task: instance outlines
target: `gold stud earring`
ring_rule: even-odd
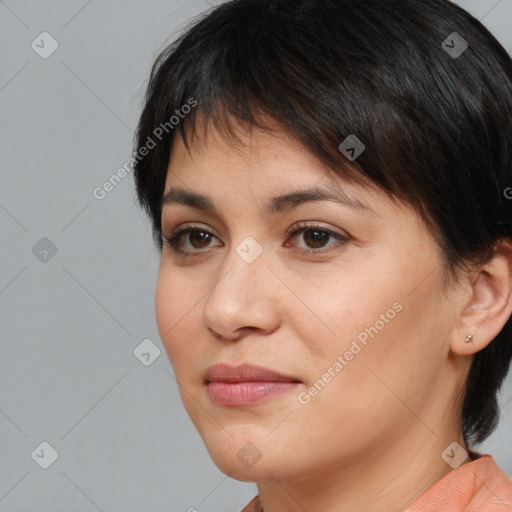
[[[466,337],[465,342],[467,343],[471,342],[473,338],[473,334],[470,334]]]

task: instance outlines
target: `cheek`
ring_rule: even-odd
[[[392,393],[385,385],[396,386],[396,391],[416,398],[420,396],[423,378],[432,379],[444,356],[443,345],[449,322],[440,293],[441,283],[439,274],[435,273],[422,282],[430,266],[429,261],[399,262],[394,258],[382,258],[379,272],[359,272],[337,282],[323,282],[317,288],[310,286],[306,301],[315,315],[296,312],[292,324],[297,328],[296,337],[302,341],[310,358],[307,368],[308,385],[312,385],[320,379],[319,388],[327,381],[325,388],[336,389],[343,401],[364,403],[376,396]]]
[[[331,276],[319,276],[315,279],[308,277],[301,277],[300,284],[295,287],[298,296],[303,297],[304,304],[295,304],[293,308],[287,310],[290,317],[287,321],[295,330],[295,336],[298,341],[305,344],[305,350],[317,361],[309,367],[320,370],[319,366],[334,362],[338,356],[346,353],[349,360],[363,360],[371,345],[378,345],[383,348],[385,336],[393,330],[393,325],[400,322],[400,317],[404,315],[403,296],[399,285],[374,272],[349,272],[345,269],[340,269],[339,273],[333,272],[335,279]],[[297,279],[290,278],[291,282],[298,283]]]
[[[167,278],[166,274],[162,269],[162,264],[161,264],[158,276],[155,294],[155,311],[157,324],[161,340],[167,348],[167,341],[172,334],[173,328],[179,318],[177,308],[178,303],[176,300],[175,293],[172,291],[178,288],[171,285],[172,281]]]
[[[177,273],[168,270],[161,264],[158,276],[155,294],[155,308],[157,327],[162,341],[172,366],[177,373],[182,374],[188,366],[192,366],[195,355],[193,339],[197,337],[198,323],[195,319],[202,304],[192,290]]]
[[[315,360],[316,373],[311,375],[311,386],[320,379],[319,388],[325,381],[331,379],[309,404],[325,411],[334,420],[330,424],[338,425],[349,418],[359,418],[360,423],[368,425],[397,418],[407,419],[411,415],[408,409],[419,410],[428,399],[428,395],[442,368],[445,355],[445,336],[450,323],[449,315],[444,313],[443,301],[439,294],[440,283],[435,275],[412,293],[411,286],[389,282],[374,282],[370,288],[367,283],[352,294],[349,301],[340,302],[337,308],[335,303],[323,305],[329,308],[325,318],[336,332],[336,336],[330,336],[333,342],[324,347],[324,353]],[[337,376],[330,379],[328,369]],[[361,293],[366,288],[367,294]]]

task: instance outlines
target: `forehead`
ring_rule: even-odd
[[[260,189],[266,185],[272,188],[292,182],[312,185],[321,180],[334,186],[338,183],[362,184],[367,189],[379,190],[377,186],[364,176],[355,165],[342,159],[336,171],[323,164],[312,152],[273,121],[265,121],[265,131],[230,119],[228,128],[206,125],[203,120],[198,120],[193,132],[187,132],[187,147],[178,131],[173,141],[169,158],[166,191],[172,182],[187,177],[191,180],[213,180],[215,185],[219,183],[226,184],[225,179],[231,180],[235,179],[250,178],[252,183]]]
[[[328,167],[314,154],[273,119],[268,117],[262,118],[263,130],[229,117],[216,125],[199,114],[186,134],[186,145],[178,130],[175,135],[171,149],[161,209],[173,203],[187,204],[196,207],[201,201],[203,210],[215,212],[211,199],[220,209],[228,202],[243,204],[237,196],[259,203],[263,212],[270,214],[292,208],[302,203],[321,200],[323,195],[331,195],[331,199],[341,199],[341,204],[351,207],[354,212],[373,215],[380,210],[383,214],[389,207],[402,209],[409,206],[396,199],[391,200],[390,196],[363,174],[355,163],[342,158],[336,170]]]
[[[271,161],[277,163],[288,158],[318,164],[317,159],[305,147],[274,123],[270,123],[265,130],[261,130],[247,124],[230,120],[228,126],[222,125],[218,127],[206,124],[203,120],[197,121],[193,132],[187,132],[187,148],[179,132],[172,143],[169,165],[193,161],[204,167],[209,167],[210,163],[216,165],[220,162],[228,163],[232,161],[255,165],[259,162],[267,162]]]

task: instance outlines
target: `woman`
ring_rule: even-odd
[[[235,0],[211,9],[162,53],[154,64],[136,139],[134,169],[138,198],[150,217],[161,260],[156,290],[156,320],[187,411],[217,467],[232,478],[257,483],[258,493],[244,512],[511,511],[512,482],[489,455],[471,450],[496,428],[499,416],[497,395],[512,358],[512,91],[512,61],[504,49],[476,19],[446,0]]]

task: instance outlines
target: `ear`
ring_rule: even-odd
[[[452,352],[463,355],[473,354],[485,348],[499,333],[512,315],[512,241],[502,239],[497,245],[491,260],[467,276],[469,289],[468,297],[462,305],[458,322],[453,331],[449,346]],[[470,342],[465,341],[467,336],[473,334]]]

